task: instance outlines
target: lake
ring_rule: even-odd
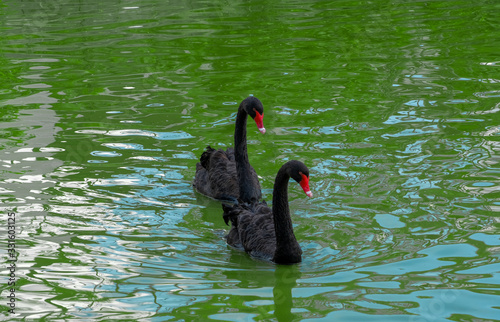
[[[1,1],[0,5],[0,124],[1,274],[0,281],[2,317],[11,321],[385,321],[500,321],[500,57],[500,3],[493,1],[379,1],[161,1],[157,0],[97,1]],[[264,103],[266,134],[262,135],[250,119],[247,128],[249,160],[259,175],[264,199],[271,203],[274,178],[283,163],[297,159],[309,166],[312,198],[308,198],[293,180],[289,185],[290,209],[295,233],[304,253],[300,264],[284,266],[257,260],[227,245],[224,238],[230,228],[223,223],[221,203],[198,194],[192,187],[196,163],[207,145],[217,148],[233,147],[234,123],[239,102],[252,94]]]

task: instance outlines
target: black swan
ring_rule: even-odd
[[[255,97],[251,96],[242,101],[239,106],[236,119],[234,139],[234,149],[229,148],[225,151],[221,149],[216,150],[207,145],[206,151],[200,156],[200,162],[196,164],[196,172],[193,184],[197,191],[209,197],[220,200],[235,202],[239,199],[249,203],[258,201],[261,197],[261,190],[257,175],[255,171],[248,161],[246,134],[247,115],[250,115],[254,120],[260,132],[264,134],[265,130],[263,123],[264,110],[261,101]]]
[[[292,264],[300,262],[302,251],[295,237],[289,210],[288,199],[288,183],[290,176],[300,184],[307,196],[312,197],[312,193],[309,188],[309,170],[301,161],[291,160],[284,164],[279,170],[274,183],[272,211],[265,202],[255,203],[242,203],[235,205],[222,205],[224,212],[223,217],[226,223],[231,222],[231,229],[226,238],[229,245],[238,248],[243,249],[252,256],[267,260],[271,260],[278,264]]]

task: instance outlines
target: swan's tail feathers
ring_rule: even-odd
[[[212,153],[215,151],[217,151],[209,146],[207,146],[206,149],[207,150],[203,152],[200,158],[200,162],[202,167],[208,170],[210,167],[210,158]]]
[[[227,226],[228,224],[229,226],[229,222],[231,219],[231,217],[235,215],[234,212],[234,205],[228,205],[223,203],[222,205],[223,211],[223,218]]]
[[[244,203],[240,200],[238,200],[239,202],[235,204],[231,205],[222,203],[222,207],[224,212],[223,214],[223,218],[227,226],[228,225],[230,220],[233,227],[237,227],[238,225],[238,216],[243,213],[247,212],[251,212],[255,205],[251,204]]]
[[[223,209],[224,213],[223,214],[223,218],[227,226],[228,224],[229,226],[229,221],[231,221],[231,225],[236,228],[238,225],[238,217],[241,213],[247,209],[245,205],[239,204],[227,205],[229,204],[222,204]]]

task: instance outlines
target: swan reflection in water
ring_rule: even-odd
[[[298,316],[292,312],[293,307],[294,309],[292,294],[292,290],[297,284],[297,279],[299,279],[301,275],[299,268],[295,265],[288,266],[278,265],[275,271],[275,285],[273,289],[273,297],[275,309],[274,314],[278,321],[292,321]]]
[[[299,265],[274,265],[267,262],[259,261],[249,258],[234,249],[229,259],[231,267],[238,266],[248,268],[244,270],[230,270],[223,273],[227,278],[233,281],[237,280],[236,284],[232,285],[242,297],[243,305],[249,306],[250,302],[256,311],[248,313],[259,315],[254,320],[265,320],[292,321],[300,319],[305,311],[296,307],[300,302],[294,302],[292,292],[295,287],[302,274]],[[269,299],[271,286],[272,288],[272,304],[263,304],[257,301],[264,301]],[[255,296],[259,297],[256,302]],[[248,291],[248,295],[244,294]]]

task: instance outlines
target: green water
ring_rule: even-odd
[[[0,281],[2,318],[11,320],[46,321],[334,321],[500,321],[500,179],[500,78],[499,3],[495,1],[157,1],[46,1],[0,1],[0,186],[2,271]],[[248,94],[260,98],[265,108],[265,136],[250,122],[248,132],[250,161],[260,176],[265,200],[271,201],[273,179],[280,166],[289,159],[302,160],[310,168],[313,198],[307,198],[297,184],[290,183],[290,208],[297,238],[304,252],[302,263],[288,267],[254,260],[224,244],[227,231],[219,204],[194,192],[191,186],[197,160],[206,145],[217,147],[232,146],[236,107]],[[15,213],[15,313],[8,313],[8,221],[8,213]]]

